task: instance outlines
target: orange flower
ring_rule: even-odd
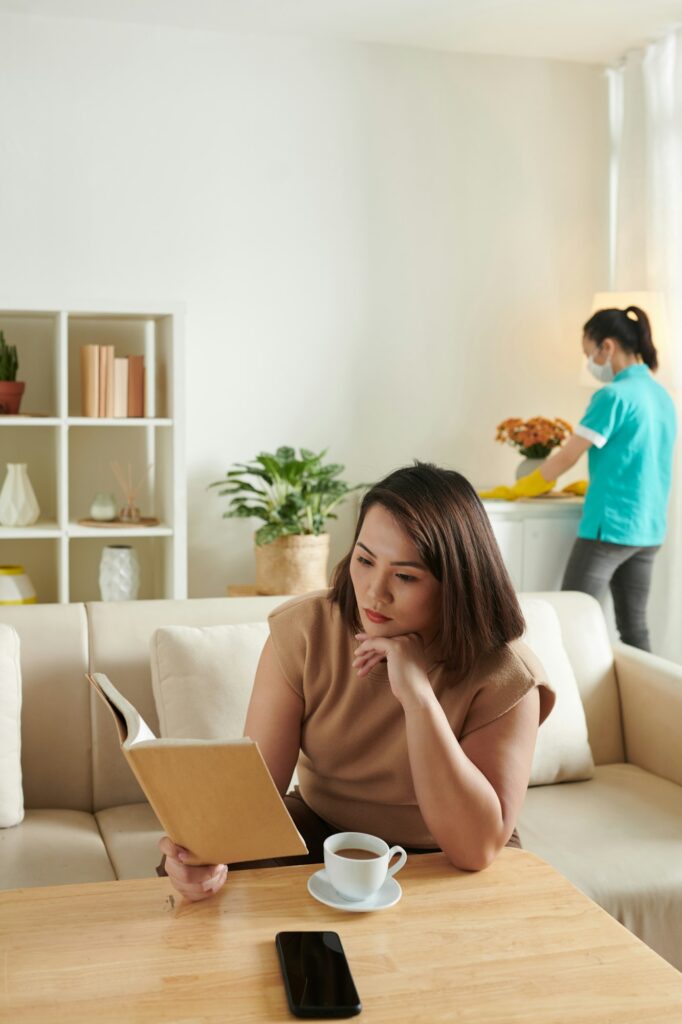
[[[561,445],[573,432],[571,424],[564,419],[558,418],[552,420],[539,416],[526,420],[518,418],[508,418],[497,425],[495,440],[519,448],[521,453],[529,457],[545,458],[555,448]]]

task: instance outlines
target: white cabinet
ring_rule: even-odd
[[[507,568],[516,590],[525,592],[559,590],[567,562],[576,537],[583,506],[583,499],[551,499],[547,498],[507,502],[487,501],[483,502]]]
[[[65,307],[0,307],[0,327],[8,344],[16,345],[19,359],[18,379],[27,382],[20,416],[0,415],[0,487],[4,481],[7,462],[25,462],[42,511],[35,526],[20,528],[0,527],[0,564],[22,564],[33,581],[40,602],[99,600],[98,567],[103,545],[128,542],[135,547],[141,567],[140,598],[186,597],[186,492],[184,454],[182,339],[183,312],[180,306],[145,307],[132,304],[87,304]],[[84,418],[81,403],[80,348],[85,344],[114,345],[117,356],[143,355],[145,359],[145,418]],[[77,522],[87,517],[96,492],[113,492],[124,504],[110,464],[130,465],[136,480],[152,465],[137,500],[143,516],[158,518],[160,525],[89,527]]]

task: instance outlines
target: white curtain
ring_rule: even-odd
[[[664,342],[659,379],[674,392],[682,430],[682,30],[678,29],[643,51],[630,53],[619,67],[608,71],[610,99],[611,162],[611,289],[619,291],[652,291],[664,295],[668,323],[667,338],[654,339],[655,345]],[[682,436],[677,442],[667,538],[656,562],[649,611],[653,651],[682,663]]]

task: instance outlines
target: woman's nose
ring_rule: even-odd
[[[368,596],[373,600],[383,602],[390,600],[390,594],[386,580],[382,573],[371,578],[368,588]]]

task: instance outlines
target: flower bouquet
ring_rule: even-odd
[[[565,420],[558,418],[552,420],[539,416],[526,420],[515,418],[508,418],[497,425],[495,441],[517,447],[524,457],[532,459],[545,459],[555,448],[560,446],[573,432],[572,426]]]

